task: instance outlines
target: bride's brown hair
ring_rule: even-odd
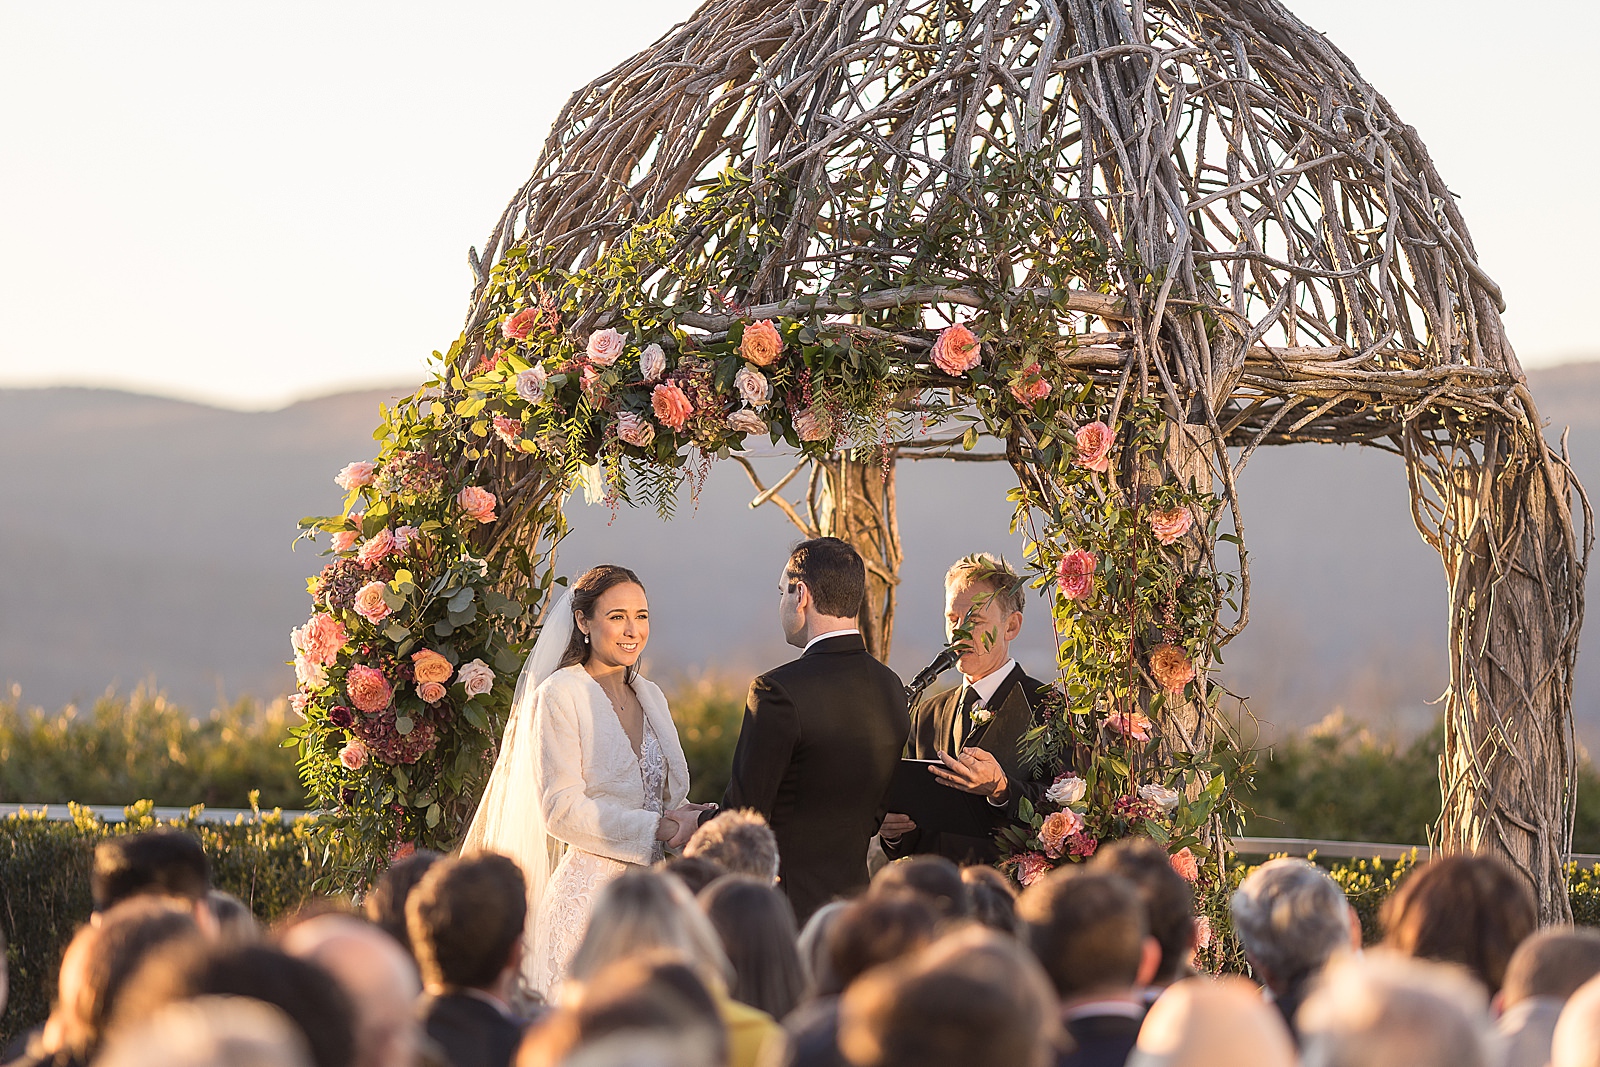
[[[595,604],[604,593],[615,586],[631,583],[644,589],[643,583],[632,570],[615,565],[603,564],[591,568],[574,581],[571,587],[573,611],[587,621],[592,619]],[[561,668],[586,663],[591,652],[591,646],[585,639],[586,635],[574,624],[568,645],[563,654],[560,663]],[[631,665],[626,671],[626,678],[630,683],[636,671]]]

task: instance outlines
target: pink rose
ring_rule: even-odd
[[[1193,520],[1192,514],[1188,507],[1180,506],[1169,510],[1152,510],[1148,516],[1148,522],[1158,541],[1164,545],[1171,545],[1190,530]]]
[[[457,671],[457,677],[469,698],[488,693],[492,690],[496,676],[493,670],[480,659],[475,659],[459,667]]]
[[[347,769],[353,771],[360,770],[367,763],[369,754],[365,743],[359,738],[352,738],[338,753],[341,764]]]
[[[1065,850],[1068,838],[1082,831],[1084,824],[1082,817],[1075,812],[1067,810],[1053,812],[1045,817],[1038,833],[1039,839],[1044,846],[1046,855],[1052,859],[1060,858]]]
[[[801,441],[807,442],[828,440],[832,435],[832,421],[825,409],[813,405],[802,410],[795,415],[793,421],[794,428]]]
[[[313,662],[324,665],[330,665],[336,660],[338,653],[348,640],[348,634],[343,624],[329,614],[319,612],[313,615],[297,633],[298,639],[296,646]]]
[[[649,382],[657,382],[664,376],[667,366],[666,356],[660,344],[652,343],[644,349],[641,355],[641,374],[644,381]]]
[[[404,525],[394,529],[394,552],[398,555],[404,555],[421,536],[420,531],[416,526]]]
[[[1153,725],[1152,721],[1142,712],[1116,712],[1110,715],[1104,720],[1105,724],[1115,732],[1124,736],[1137,743],[1147,743],[1151,736],[1150,731]]]
[[[462,489],[456,496],[456,502],[466,516],[480,523],[488,523],[496,520],[495,509],[498,501],[494,494],[478,486],[469,486]]]
[[[336,475],[335,482],[342,488],[349,491],[368,486],[373,482],[376,470],[376,463],[362,461],[349,463]]]
[[[310,700],[310,695],[302,691],[297,691],[288,698],[289,707],[303,720],[305,719],[305,712]]]
[[[431,680],[417,685],[417,692],[419,697],[423,702],[432,705],[443,699],[447,691],[445,685]]]
[[[749,362],[761,367],[768,367],[777,362],[781,355],[783,344],[781,337],[771,320],[760,320],[746,326],[740,344],[740,355]]]
[[[1070,600],[1082,600],[1092,592],[1094,573],[1098,561],[1094,553],[1083,549],[1075,549],[1063,556],[1058,566],[1058,585],[1063,595]]]
[[[1164,642],[1149,651],[1149,668],[1156,680],[1167,692],[1178,693],[1197,675],[1194,665],[1180,646]]]
[[[375,668],[359,665],[350,668],[346,673],[345,682],[346,691],[352,704],[363,712],[374,713],[386,710],[392,701],[393,691],[385,675]]]
[[[1188,882],[1193,883],[1197,881],[1199,876],[1199,869],[1198,862],[1190,848],[1186,846],[1170,857],[1171,867]]]
[[[734,384],[745,404],[751,407],[763,407],[769,402],[771,395],[771,387],[766,377],[760,371],[749,365],[742,365],[734,377]]]
[[[542,398],[544,389],[549,377],[548,372],[541,366],[537,365],[529,369],[518,373],[515,380],[515,387],[518,397],[530,403],[538,402]]]
[[[1104,422],[1096,421],[1085,425],[1076,432],[1075,463],[1087,469],[1099,472],[1107,472],[1110,464],[1110,453],[1114,440],[1114,433]]]
[[[659,421],[674,431],[682,431],[693,411],[692,403],[679,385],[674,382],[666,382],[655,386],[652,392],[652,407]]]
[[[1030,852],[1017,857],[1015,861],[1016,875],[1019,883],[1025,887],[1031,886],[1054,869],[1054,864],[1045,855],[1035,852]]]
[[[344,552],[349,550],[359,538],[359,532],[354,530],[343,530],[332,533],[332,547],[337,552]]]
[[[394,552],[395,545],[393,533],[386,527],[365,541],[357,553],[356,560],[363,568],[371,569]]]
[[[496,436],[508,447],[516,447],[522,431],[523,423],[519,420],[497,415],[492,420],[493,430]]]
[[[1050,393],[1051,384],[1043,378],[1041,364],[1033,363],[1023,367],[1019,377],[1010,384],[1011,394],[1021,403],[1030,406]]]
[[[534,307],[528,307],[518,311],[505,320],[502,325],[502,332],[506,338],[514,340],[524,340],[531,334],[542,318],[542,309]]]
[[[298,685],[310,689],[319,689],[327,684],[327,676],[325,668],[321,665],[312,661],[303,653],[297,652],[294,659],[294,666]]]
[[[941,331],[932,348],[932,360],[942,371],[952,376],[961,376],[978,364],[981,353],[981,345],[975,335],[964,325],[956,324]]]
[[[757,413],[748,409],[741,409],[732,413],[727,417],[726,424],[729,429],[745,435],[765,433],[769,430],[768,423]]]
[[[1198,915],[1194,921],[1196,948],[1200,950],[1206,950],[1211,946],[1213,938],[1213,932],[1208,916]]]
[[[372,581],[361,587],[356,594],[353,607],[358,615],[370,622],[375,624],[390,615],[390,610],[384,598],[386,586],[383,581]]]
[[[627,444],[643,448],[648,446],[654,441],[655,431],[649,420],[635,413],[623,412],[618,415],[617,426],[618,438]]]
[[[596,364],[609,367],[614,364],[623,352],[627,337],[614,329],[608,328],[591,333],[587,345],[587,356]]]

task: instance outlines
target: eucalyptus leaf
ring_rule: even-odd
[[[397,733],[401,736],[408,736],[414,727],[413,720],[408,716],[402,715],[395,718],[395,728]]]

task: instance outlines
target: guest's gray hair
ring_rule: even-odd
[[[1296,1016],[1302,1042],[1302,1067],[1490,1067],[1493,1037],[1485,989],[1460,966],[1417,960],[1384,949],[1332,961]]]
[[[1013,613],[1023,613],[1025,605],[1025,583],[1004,559],[989,553],[979,553],[962,558],[951,566],[945,575],[945,586],[948,591],[961,591],[974,584],[983,584],[989,589],[1003,616]]]
[[[1230,907],[1234,929],[1247,953],[1262,967],[1269,971],[1274,984],[1289,985],[1320,969],[1334,952],[1350,944],[1349,908],[1342,890],[1325,872],[1305,860],[1285,858],[1269,861],[1250,874],[1231,897]]]

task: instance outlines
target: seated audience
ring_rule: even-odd
[[[1017,934],[1020,922],[1016,915],[1017,892],[1010,879],[991,866],[968,866],[961,869],[961,878],[967,888],[971,918],[983,925],[1004,933]]]
[[[96,917],[122,901],[137,895],[167,896],[188,901],[196,913],[196,920],[207,934],[215,933],[215,923],[206,902],[210,886],[210,864],[197,837],[184,831],[162,829],[110,837],[98,843],[95,849],[90,881],[93,906]]]
[[[1293,1034],[1295,1015],[1312,981],[1334,953],[1360,946],[1360,924],[1339,886],[1317,866],[1302,859],[1283,858],[1270,861],[1253,871],[1231,896],[1230,909],[1234,930],[1252,967]]]
[[[1383,906],[1384,945],[1409,956],[1464,965],[1492,994],[1499,993],[1507,966],[1516,947],[1537,927],[1537,908],[1528,884],[1500,861],[1480,856],[1449,856],[1431,861],[1413,870]]]
[[[832,901],[814,913],[801,930],[797,939],[797,953],[806,976],[807,986],[807,997],[815,996],[820,987],[833,984],[830,967],[827,959],[827,936],[836,919],[852,903],[847,901]]]
[[[213,889],[206,895],[206,905],[219,936],[230,939],[246,941],[258,940],[260,934],[260,927],[250,909],[238,898],[226,892]]]
[[[1378,950],[1332,960],[1307,996],[1298,1015],[1303,1067],[1492,1067],[1491,1030],[1484,990],[1464,969],[1409,958],[1391,951]]]
[[[421,987],[413,961],[391,937],[373,925],[355,917],[328,914],[298,924],[284,931],[280,941],[285,952],[325,969],[345,990],[353,1007],[355,1044],[353,1067],[412,1067],[420,1042],[420,1026],[413,1013]]]
[[[1051,981],[1060,1002],[1062,1022],[1077,1046],[1056,1061],[1071,1067],[1121,1067],[1133,1049],[1145,1012],[1141,992],[1149,983],[1161,959],[1161,948],[1148,931],[1145,911],[1134,885],[1121,876],[1076,865],[1057,869],[1027,889],[1016,902],[1025,932],[1025,939]]]
[[[1153,1000],[1166,985],[1193,973],[1192,960],[1197,938],[1193,892],[1189,883],[1174,870],[1167,849],[1148,838],[1132,837],[1109,843],[1098,851],[1089,865],[1096,869],[1118,874],[1134,884],[1145,907],[1150,933],[1161,947],[1161,959],[1146,995],[1146,1000]]]
[[[719,865],[701,857],[676,857],[657,864],[655,869],[675,876],[687,886],[692,894],[697,896],[709,885],[730,872]]]
[[[409,895],[431,868],[444,857],[441,853],[426,849],[420,849],[396,861],[380,876],[363,902],[363,910],[368,920],[400,943],[407,953],[415,957],[415,952],[410,940],[406,907]]]
[[[513,860],[494,853],[478,853],[466,858],[444,860],[433,865],[407,898],[407,925],[426,993],[417,1010],[427,1036],[443,1050],[451,1067],[507,1067],[521,1041],[523,1027],[509,1008],[510,991],[518,973],[527,908],[525,879]]]
[[[119,1034],[96,1062],[96,1067],[313,1067],[303,1035],[282,1011],[262,1002],[239,997],[204,997],[167,1006],[152,1017]]]
[[[1045,1067],[1056,1052],[1059,1035],[1049,984],[1038,965],[1014,939],[973,925],[949,935],[916,955],[870,970],[849,986],[840,1003],[839,1047],[851,1067]]]
[[[741,874],[776,884],[778,877],[780,859],[776,837],[761,813],[749,810],[732,810],[719,813],[699,827],[684,847],[683,854],[686,858],[703,859],[716,864],[729,873]]]
[[[1175,983],[1153,1004],[1140,1031],[1137,1045],[1128,1062],[1139,1067],[1293,1067],[1296,1062],[1293,1044],[1279,1014],[1263,1002],[1254,984],[1239,978],[1212,979],[1200,976]]]
[[[708,887],[697,899],[716,931],[734,972],[729,992],[734,999],[782,1020],[796,1007],[805,990],[805,980],[796,948],[797,934],[791,904],[771,883],[740,875],[727,875]]]
[[[1553,1036],[1549,1067],[1600,1067],[1600,977],[1596,977],[1583,985],[1569,997],[1559,1017]]]
[[[1600,930],[1566,927],[1536,931],[1519,945],[1508,964],[1500,994],[1495,999],[1501,1014],[1497,1025],[1504,1044],[1504,1067],[1541,1067],[1550,1061],[1554,1030],[1568,999],[1600,971]]]
[[[959,868],[946,857],[924,854],[897,860],[881,868],[871,881],[869,894],[876,895],[898,892],[911,892],[919,895],[929,903],[943,920],[951,922],[967,918],[970,911],[969,891]]]

